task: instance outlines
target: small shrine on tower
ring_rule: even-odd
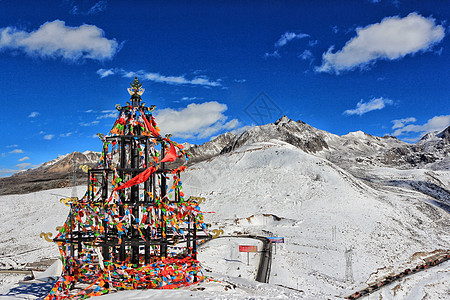
[[[186,199],[182,190],[181,174],[189,157],[181,145],[170,139],[170,135],[161,136],[160,131],[152,114],[155,106],[146,107],[141,98],[144,90],[136,77],[128,91],[131,97],[125,106],[115,105],[119,115],[108,135],[100,135],[103,143],[102,157],[96,167],[88,170],[87,192],[83,198],[72,203],[69,216],[54,241],[59,247],[64,268],[63,274],[45,299],[56,299],[73,298],[82,299],[118,290],[143,288],[164,289],[176,288],[204,280],[196,254],[197,230],[206,230],[202,213],[194,200]]]

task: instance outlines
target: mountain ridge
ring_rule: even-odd
[[[424,167],[429,164],[437,163],[433,166],[428,166],[433,169],[450,168],[448,157],[450,153],[450,126],[442,132],[432,134],[433,139],[428,138],[426,143],[423,139],[414,144],[409,144],[391,136],[378,137],[359,131],[353,132],[340,136],[315,128],[301,121],[294,121],[284,116],[275,122],[264,125],[252,127],[238,135],[227,133],[220,135],[214,139],[201,145],[190,145],[185,149],[193,154],[192,164],[218,155],[228,153],[244,145],[276,139],[286,142],[302,150],[328,159],[341,165],[346,161],[358,164],[365,162],[372,165],[383,165],[401,168],[411,168]]]
[[[82,153],[76,151],[74,152],[59,156],[57,158],[42,164],[36,168],[26,170],[16,173],[9,177],[0,178],[0,195],[15,194],[21,194],[56,188],[66,187],[73,185],[86,184],[87,176],[79,166],[88,165],[88,167],[94,167],[100,159],[101,153],[90,151],[86,151]]]
[[[191,155],[188,162],[188,166],[222,155],[232,152],[246,145],[274,140],[279,140],[287,143],[305,152],[324,158],[359,177],[365,168],[373,166],[384,166],[402,169],[409,169],[424,168],[432,170],[450,170],[450,126],[441,132],[426,133],[416,144],[409,144],[391,136],[378,137],[360,131],[352,132],[340,136],[318,129],[299,120],[294,121],[284,116],[272,123],[251,127],[239,134],[227,132],[218,136],[211,140],[200,145],[185,143],[185,148]],[[100,157],[100,152],[85,151],[84,153],[72,152],[45,163],[34,169],[18,172],[10,177],[0,178],[1,194],[26,193],[46,189],[67,186],[71,184],[69,178],[73,177],[74,166],[87,164],[90,168],[95,166]],[[86,175],[79,169],[75,169],[76,182],[84,183]]]

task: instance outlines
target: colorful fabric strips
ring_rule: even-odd
[[[115,187],[114,190],[115,191],[130,187],[134,185],[139,184],[146,181],[156,170],[156,167],[152,166],[151,166],[136,176],[124,183],[123,185]]]
[[[75,276],[70,276],[66,275],[60,278],[46,297],[45,300],[69,299],[86,299],[92,296],[97,296],[112,292],[121,290],[140,289],[174,289],[191,285],[197,282],[203,281],[205,278],[201,271],[199,262],[189,257],[183,259],[169,258],[136,268],[135,265],[125,263],[121,264],[116,263],[106,262],[103,270],[96,264],[91,265],[88,270],[79,268],[84,264],[80,261],[73,261],[71,266],[75,271]],[[83,282],[86,287],[71,291],[70,288],[73,281]]]

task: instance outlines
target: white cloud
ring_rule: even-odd
[[[17,144],[14,144],[6,146],[6,148],[15,148],[19,146]]]
[[[75,5],[71,8],[70,13],[74,15],[75,15],[79,14],[79,10],[77,5]]]
[[[322,56],[323,61],[321,66],[316,68],[316,72],[326,72],[339,74],[341,71],[352,70],[356,68],[366,68],[371,64],[380,59],[389,60],[393,60],[402,58],[409,54],[413,54],[420,52],[430,51],[434,45],[440,42],[445,37],[445,31],[442,25],[436,25],[433,18],[426,18],[416,13],[410,13],[407,17],[401,18],[397,16],[385,18],[379,23],[369,25],[364,28],[356,28],[357,35],[346,43],[342,49],[333,54],[333,46],[326,52]]]
[[[21,149],[15,149],[11,151],[8,153],[14,154],[18,154],[23,153],[25,152]]]
[[[60,137],[68,137],[72,135],[74,133],[72,132],[68,132],[66,133],[60,134]]]
[[[305,38],[310,36],[308,34],[291,32],[285,32],[274,44],[274,51],[271,53],[266,53],[264,54],[264,58],[272,57],[279,58],[281,57],[279,53],[279,49],[283,47],[293,40],[296,39],[300,39]]]
[[[135,72],[131,71],[127,71],[119,68],[113,69],[101,69],[97,70],[97,74],[102,78],[112,75],[121,75],[122,77],[129,78],[137,77],[141,80],[147,80],[155,82],[170,84],[175,85],[196,85],[210,87],[215,87],[222,86],[220,79],[216,80],[210,80],[207,76],[201,75],[197,75],[191,79],[186,78],[184,75],[176,76],[169,76],[163,75],[159,73],[140,71]]]
[[[86,4],[91,4],[86,2],[85,0],[84,3],[79,3],[79,5],[75,5],[73,2],[69,3],[71,6],[71,8],[69,12],[74,15],[92,15],[105,11],[107,7],[107,1],[104,0],[96,2],[93,6],[86,6]]]
[[[334,34],[337,34],[339,31],[339,29],[337,25],[333,25],[335,26],[331,26],[331,29]]]
[[[0,177],[8,176],[18,171],[16,169],[12,169],[4,168],[2,169],[0,169]]]
[[[298,57],[304,60],[312,60],[314,58],[312,52],[310,50],[306,49],[298,56]]]
[[[190,101],[202,99],[203,98],[195,97],[185,97],[187,96],[183,97],[182,96],[181,101]]]
[[[105,113],[104,114],[97,117],[96,119],[114,118],[116,118],[118,117],[118,112],[116,111],[105,111],[101,113]]]
[[[46,22],[37,30],[30,32],[22,31],[13,27],[5,27],[0,29],[0,50],[20,50],[29,55],[34,57],[51,58],[61,58],[71,61],[86,59],[100,60],[111,59],[119,49],[119,45],[116,41],[105,38],[103,30],[93,25],[82,25],[78,27],[74,27],[66,26],[64,21],[56,20],[52,22]]]
[[[226,130],[232,130],[237,128],[239,124],[239,123],[238,119],[234,119],[224,124],[223,128]]]
[[[30,163],[20,163],[22,164],[17,164],[16,167],[21,170],[26,168],[32,164]]]
[[[45,140],[51,140],[56,136],[52,134],[48,134],[43,137]]]
[[[98,69],[96,73],[102,78],[104,78],[108,76],[113,75],[115,74],[113,69]]]
[[[38,116],[39,115],[41,114],[38,112],[31,112],[28,117],[29,118],[34,118]]]
[[[284,46],[289,42],[295,39],[299,39],[309,37],[309,35],[308,34],[300,33],[289,32],[285,32],[275,44],[275,48],[280,48]]]
[[[86,127],[93,126],[99,124],[99,121],[94,121],[90,122],[82,122],[78,124],[81,126]]]
[[[107,4],[107,2],[105,1],[100,1],[96,3],[88,10],[87,14],[89,15],[96,14],[105,10],[106,10]]]
[[[355,109],[351,109],[344,111],[344,113],[342,114],[349,115],[360,115],[360,116],[368,112],[375,110],[379,110],[383,109],[386,105],[390,105],[393,104],[393,101],[389,99],[386,99],[382,97],[378,98],[374,98],[365,103],[362,100],[358,102]]]
[[[24,157],[18,160],[20,162],[31,159],[27,156]]]
[[[395,122],[396,120],[392,121],[395,125],[391,128],[396,130],[391,135],[398,136],[410,133],[419,133],[422,135],[428,133],[437,131],[441,131],[450,126],[450,115],[442,115],[440,116],[436,116],[428,120],[425,124],[421,125],[411,124],[405,126],[405,122],[402,127],[394,127],[400,123]],[[406,119],[411,119],[410,117]],[[411,121],[414,122],[416,121]]]
[[[266,53],[264,54],[264,58],[275,57],[275,58],[279,58],[281,57],[279,53],[278,54],[278,50],[273,51],[275,52],[270,53]]]
[[[218,81],[213,81],[209,80],[206,76],[198,76],[192,79],[187,79],[183,76],[168,76],[162,75],[158,73],[144,73],[142,79],[157,82],[177,85],[181,84],[196,85],[216,87],[217,86],[221,86],[221,83]],[[131,75],[126,77],[132,77]]]
[[[412,117],[407,117],[409,118],[405,118],[391,121],[393,124],[392,129],[401,128],[405,126],[405,124],[409,123],[413,123],[416,122],[416,118]]]
[[[214,101],[198,104],[193,103],[180,110],[176,110],[169,108],[157,111],[155,115],[158,125],[164,133],[170,133],[176,136],[184,138],[193,138],[200,139],[209,137],[223,130],[230,130],[236,128],[239,122],[235,119],[227,122],[227,117],[222,113],[227,110],[226,104],[222,104]]]
[[[318,40],[311,40],[308,42],[308,46],[311,47],[313,47],[317,45],[318,44]]]

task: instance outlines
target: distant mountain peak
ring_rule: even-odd
[[[431,141],[441,141],[443,140],[450,141],[450,126],[440,132],[438,131],[430,132],[426,134],[420,139],[418,143],[423,143]]]
[[[450,141],[450,126],[447,127],[447,128],[438,134],[437,133],[437,137],[438,137],[445,140]]]
[[[281,125],[291,122],[292,120],[290,119],[285,115],[283,116],[274,123],[276,125]]]
[[[68,186],[68,185],[85,183],[87,175],[79,166],[86,165],[90,167],[95,166],[99,161],[101,154],[100,152],[86,151],[82,153],[77,151],[63,155],[60,155],[56,158],[40,165],[39,167],[18,172],[9,177],[0,178],[1,184],[5,187],[0,192],[0,194],[4,194],[27,193],[42,190]]]
[[[359,138],[363,139],[368,137],[372,137],[371,135],[364,132],[360,130],[354,132],[350,132],[347,134],[342,136],[345,137],[350,137]]]

